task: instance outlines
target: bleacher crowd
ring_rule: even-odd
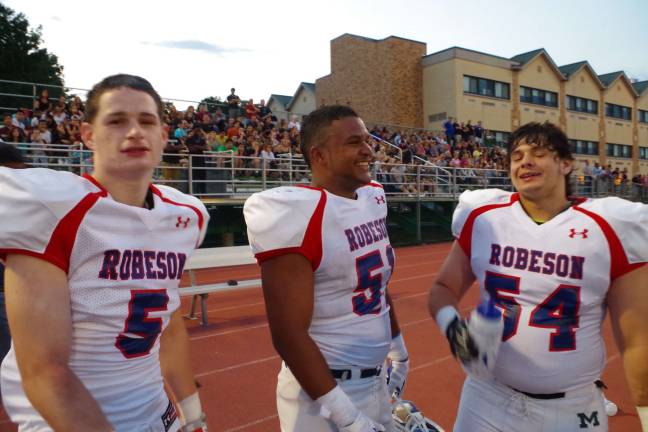
[[[169,141],[164,153],[160,180],[178,181],[192,154],[193,179],[199,183],[206,179],[207,155],[226,154],[240,158],[232,158],[232,167],[247,176],[258,176],[261,163],[276,168],[281,159],[287,157],[300,158],[300,120],[294,115],[288,120],[275,116],[263,99],[256,105],[252,99],[243,102],[232,88],[224,103],[217,105],[199,104],[196,109],[192,104],[185,111],[177,109],[173,103],[167,103],[163,120],[169,131]],[[376,161],[373,167],[376,178],[387,185],[390,192],[411,194],[435,191],[438,185],[434,177],[439,175],[441,169],[453,176],[458,185],[498,186],[506,183],[506,151],[503,143],[495,142],[479,121],[460,122],[451,117],[445,122],[443,131],[372,126],[370,132],[375,138]],[[14,114],[4,113],[0,136],[0,140],[18,145],[22,143],[33,143],[27,148],[20,148],[28,160],[36,166],[49,166],[58,164],[75,165],[91,162],[91,155],[81,141],[80,126],[84,119],[84,101],[78,96],[50,98],[47,88],[34,100],[32,109],[19,109]],[[637,175],[629,179],[626,171],[595,165],[590,167],[587,161],[578,171],[577,183],[587,189],[610,185],[620,189],[632,185],[648,187],[648,175]],[[421,173],[421,167],[425,167],[424,173],[434,173],[417,179],[416,175]],[[198,192],[205,192],[205,185],[201,184]]]

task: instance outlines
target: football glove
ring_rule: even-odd
[[[394,421],[394,430],[397,432],[444,432],[440,426],[422,414],[411,401],[397,400],[393,407],[392,413],[392,417]]]
[[[384,432],[385,428],[381,425],[375,423],[366,416],[362,412],[358,411],[358,414],[355,420],[350,424],[346,426],[338,428],[340,432]]]
[[[388,354],[391,364],[387,374],[387,380],[388,394],[394,399],[399,399],[403,390],[409,370],[409,356],[401,333],[399,335],[393,338],[391,343],[390,350]]]

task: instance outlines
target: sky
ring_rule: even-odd
[[[623,69],[629,77],[645,81],[648,76],[648,0],[350,0],[309,1],[249,0],[238,2],[195,0],[188,1],[146,0],[73,1],[67,0],[0,0],[3,4],[25,15],[33,28],[41,24],[44,46],[59,57],[67,86],[87,89],[106,76],[117,73],[129,73],[146,77],[164,98],[197,101],[209,96],[225,98],[234,86],[240,98],[268,99],[271,94],[293,95],[301,82],[311,82],[330,73],[330,41],[346,32],[379,40],[393,35],[426,43],[428,55],[455,45],[504,57],[509,57],[543,47],[559,66],[587,59],[598,75]]]

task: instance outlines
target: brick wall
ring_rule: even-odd
[[[331,41],[331,74],[316,80],[316,94],[317,106],[339,103],[351,105],[367,122],[415,127],[422,127],[422,74],[421,59],[426,53],[426,44],[391,36],[382,40],[377,40],[346,34]]]

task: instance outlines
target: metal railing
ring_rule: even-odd
[[[162,163],[155,170],[154,179],[156,183],[169,185],[187,193],[207,198],[223,198],[244,199],[252,193],[283,185],[306,184],[311,181],[310,172],[301,155],[281,154],[267,158],[238,156],[231,151],[200,154],[164,154]],[[375,163],[372,169],[372,177],[383,185],[388,196],[406,200],[456,199],[462,191],[495,187],[507,190],[513,190],[506,170],[463,168],[448,168],[427,164]],[[82,149],[76,146],[50,144],[16,143],[30,166],[70,171],[79,174],[92,172],[92,151]],[[648,186],[634,183],[619,183],[607,178],[572,178],[572,189],[577,195],[597,197],[614,195],[638,201],[648,202]]]

